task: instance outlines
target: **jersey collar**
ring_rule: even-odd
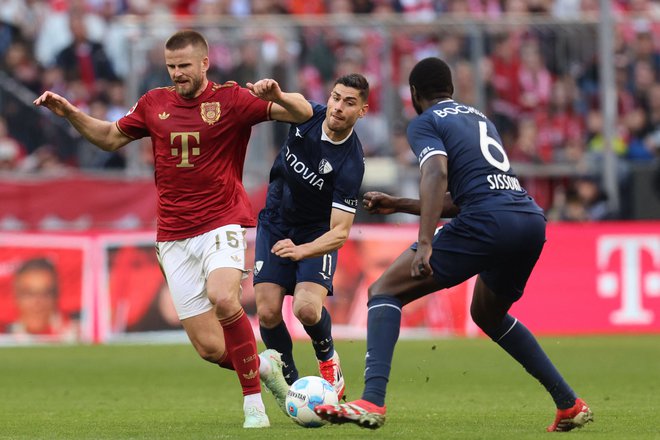
[[[334,141],[329,138],[325,132],[322,126],[321,133],[321,139],[322,141],[326,141],[334,145],[338,145],[342,144],[352,135],[353,131],[353,129],[351,129],[350,133],[343,139],[339,141]]]

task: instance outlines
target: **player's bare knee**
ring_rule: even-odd
[[[257,314],[259,322],[262,327],[268,328],[272,328],[278,325],[283,319],[280,307],[274,307],[266,305],[262,305],[257,308]]]
[[[204,360],[211,363],[218,363],[221,359],[224,351],[214,346],[196,343],[195,348],[199,356]]]
[[[310,326],[316,324],[320,320],[321,316],[321,308],[316,305],[312,303],[306,303],[298,307],[294,307],[294,314],[299,321],[304,325]]]
[[[221,318],[229,316],[237,311],[241,306],[238,298],[232,295],[225,295],[216,295],[214,302],[217,316]]]
[[[381,282],[380,284],[378,280],[377,281],[371,284],[368,288],[368,299],[372,299],[373,297],[381,295],[383,292],[381,288]]]
[[[470,313],[473,321],[485,334],[489,335],[500,326],[501,322],[501,317],[497,316],[494,314],[490,313],[486,310],[484,308],[475,306],[474,302],[470,309]]]

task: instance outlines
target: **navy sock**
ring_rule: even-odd
[[[325,307],[323,306],[320,319],[316,324],[309,326],[303,325],[305,331],[310,337],[316,354],[316,358],[321,361],[327,361],[334,355],[334,346],[331,332],[332,328],[331,318]]]
[[[284,376],[288,384],[290,385],[298,379],[298,373],[293,358],[293,345],[291,337],[284,321],[270,329],[260,326],[260,333],[263,341],[267,348],[276,350],[281,354],[281,358],[284,364],[283,369]]]
[[[365,377],[365,387],[361,398],[379,406],[384,406],[386,389],[390,373],[394,349],[399,336],[402,304],[399,299],[388,296],[375,296],[368,303],[367,334],[367,347]]]
[[[575,404],[576,394],[566,382],[540,346],[531,332],[520,322],[512,316],[507,314],[500,328],[487,335],[515,359],[534,377],[542,384],[551,395],[558,409],[570,408]]]

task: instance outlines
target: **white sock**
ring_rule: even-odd
[[[254,393],[256,394],[252,394],[244,396],[244,403],[243,407],[245,408],[250,407],[257,407],[263,410],[265,409],[262,399],[261,393]]]
[[[259,354],[260,361],[259,366],[259,372],[261,377],[269,375],[272,371],[272,368],[270,363],[268,359],[261,354]]]

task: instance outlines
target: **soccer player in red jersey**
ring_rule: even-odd
[[[241,87],[234,82],[217,84],[207,79],[209,66],[208,45],[204,37],[196,31],[184,30],[173,34],[165,43],[165,62],[174,86],[153,89],[144,94],[127,114],[116,122],[98,120],[86,114],[59,95],[47,91],[34,101],[35,105],[46,107],[58,116],[66,118],[86,139],[105,151],[115,151],[136,139],[148,136],[152,139],[158,203],[157,252],[181,322],[197,352],[205,360],[236,371],[243,390],[246,428],[260,428],[270,426],[261,396],[260,378],[281,372],[281,365],[271,356],[259,356],[251,325],[239,301],[241,279],[245,277],[246,228],[256,225],[242,180],[244,160],[252,126],[263,121],[274,120],[292,123],[302,123],[312,116],[312,106],[301,94],[283,92],[275,80],[265,79]]]

